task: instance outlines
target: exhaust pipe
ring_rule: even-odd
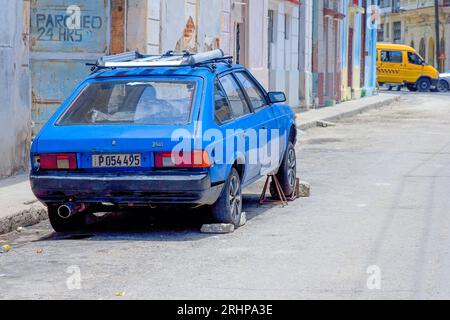
[[[83,204],[78,205],[72,202],[69,202],[58,207],[57,212],[59,217],[63,219],[69,219],[69,218],[77,213],[85,210],[85,205]]]

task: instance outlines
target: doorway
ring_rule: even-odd
[[[347,69],[348,75],[348,85],[349,87],[353,87],[353,44],[354,34],[354,30],[351,26],[349,29],[348,42],[348,71]]]

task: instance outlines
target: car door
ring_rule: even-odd
[[[253,119],[257,137],[255,137],[257,145],[253,146],[258,150],[253,151],[258,153],[258,162],[255,167],[257,177],[259,177],[277,170],[280,160],[280,138],[282,135],[278,123],[277,118],[274,113],[273,107],[269,102],[266,94],[259,83],[245,70],[234,72],[238,80],[254,113]]]
[[[405,68],[404,64],[403,53],[402,51],[390,50],[381,50],[381,60],[380,64],[381,66],[379,71],[380,75],[380,82],[391,83],[401,83],[404,81],[403,76],[403,69]]]
[[[230,157],[231,147],[233,147],[233,151],[239,158],[239,160],[244,162],[245,168],[242,184],[244,185],[254,180],[258,175],[259,164],[253,160],[251,155],[252,149],[252,144],[250,140],[253,132],[258,130],[253,118],[254,114],[240,85],[234,75],[230,72],[219,76],[218,81],[225,94],[234,120],[226,123],[221,127],[225,137],[224,155]]]
[[[423,59],[417,54],[413,52],[406,52],[406,56],[407,61],[405,73],[405,79],[406,81],[411,83],[415,83],[424,72],[424,67],[425,63]]]

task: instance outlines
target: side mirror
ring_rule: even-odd
[[[271,103],[275,104],[276,103],[282,103],[287,101],[286,97],[284,92],[269,92],[268,95],[268,97]]]

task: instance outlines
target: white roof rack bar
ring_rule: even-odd
[[[162,67],[167,66],[167,67],[190,66],[211,62],[226,58],[223,51],[219,49],[211,51],[197,54],[191,54],[187,52],[169,52],[163,55],[143,55],[137,52],[131,52],[107,56],[100,58],[97,63],[97,67],[115,68],[126,67],[130,68],[133,67]]]
[[[106,62],[123,62],[130,61],[138,59],[138,58],[142,56],[137,52],[126,52],[124,53],[112,55],[104,56],[98,60],[97,64],[100,66],[104,66]]]
[[[180,66],[185,65],[182,60],[178,61],[140,61],[118,62],[107,62],[105,63],[105,67],[115,68],[126,67],[149,67],[170,66]]]
[[[192,65],[206,62],[211,60],[218,59],[226,57],[224,53],[221,49],[217,49],[212,51],[201,53],[200,53],[193,55],[188,58],[188,64]]]

